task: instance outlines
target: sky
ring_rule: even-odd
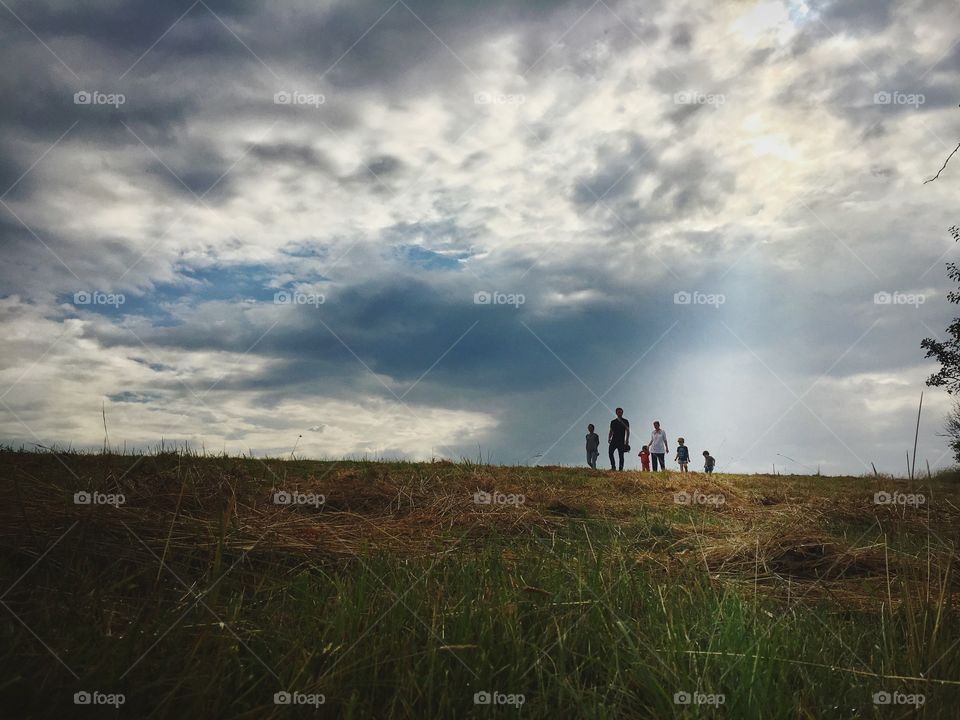
[[[944,263],[958,259],[948,228],[956,222],[960,159],[927,184],[960,139],[960,5],[951,0],[478,2],[428,0],[284,2],[2,0],[0,15],[0,442],[13,446],[99,448],[105,443],[130,450],[177,444],[213,452],[329,458],[474,459],[507,464],[583,464],[587,422],[603,436],[619,405],[632,424],[636,451],[658,419],[672,441],[682,434],[695,457],[708,448],[722,471],[851,474],[904,471],[925,378],[938,367],[919,348],[923,337],[942,337],[953,315]],[[926,388],[916,465],[951,466],[941,426],[952,401],[942,390]]]

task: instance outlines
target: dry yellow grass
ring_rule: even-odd
[[[1,538],[6,547],[26,550],[25,539],[40,528],[63,528],[81,517],[87,521],[87,542],[108,552],[114,542],[128,542],[131,528],[149,551],[161,555],[176,547],[205,547],[217,554],[256,549],[282,563],[323,560],[344,562],[363,553],[384,552],[407,556],[442,554],[489,535],[552,534],[570,522],[611,523],[619,527],[625,542],[607,560],[629,563],[648,572],[672,573],[693,562],[705,568],[712,579],[743,591],[794,598],[812,587],[811,599],[826,593],[853,603],[874,601],[896,579],[933,582],[953,561],[960,494],[951,482],[931,480],[908,487],[904,482],[873,478],[788,477],[627,472],[618,474],[565,467],[514,468],[450,463],[318,463],[166,455],[136,460],[117,456],[69,455],[62,464],[50,455],[2,453]],[[917,508],[873,504],[874,491],[898,489],[927,494],[927,503]],[[120,509],[73,504],[71,495],[79,489],[124,494],[126,502]],[[327,501],[319,507],[277,505],[273,501],[274,490],[322,494]],[[473,494],[478,490],[525,496],[520,506],[475,504]],[[674,493],[695,492],[724,497],[719,505],[676,505]]]

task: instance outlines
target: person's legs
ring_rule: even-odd
[[[660,470],[665,470],[664,457],[665,453],[651,453],[652,458],[653,462],[653,471],[657,471],[659,462]]]
[[[618,448],[619,458],[619,470],[623,472],[624,466],[624,456],[625,452],[623,446]]]
[[[615,462],[614,457],[614,452],[616,448],[612,442],[609,446],[608,454],[611,467],[611,470],[616,470]]]

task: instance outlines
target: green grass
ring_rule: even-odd
[[[69,470],[51,455],[0,453],[3,514],[2,597],[0,699],[10,717],[94,717],[116,712],[74,706],[73,693],[81,689],[125,694],[120,717],[301,717],[754,718],[955,717],[960,694],[960,631],[955,553],[957,492],[946,478],[936,491],[945,504],[930,518],[874,511],[859,499],[874,491],[875,479],[715,477],[735,498],[723,512],[673,505],[669,498],[681,479],[610,475],[571,468],[523,468],[401,463],[319,463],[177,456],[131,457],[60,455]],[[787,564],[776,544],[802,534],[843,546],[863,562],[841,575],[819,580],[812,566]],[[264,495],[279,483],[324,490],[337,512],[278,511],[272,525],[255,523]],[[479,514],[458,493],[487,482],[528,493],[528,509]],[[307,550],[268,543],[277,527],[295,514],[298,528],[336,528],[342,539],[321,534]],[[122,509],[72,505],[66,498],[86,485],[129,494]],[[319,709],[274,705],[274,692],[285,689],[326,696]],[[920,710],[873,704],[874,692],[924,693]],[[475,705],[474,693],[484,690],[525,696],[522,708]],[[685,691],[724,695],[719,707],[675,704],[674,694]],[[547,509],[559,502],[584,512],[560,515]],[[759,502],[770,493],[788,498],[771,507]],[[356,536],[344,528],[355,517]]]

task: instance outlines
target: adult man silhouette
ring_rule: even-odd
[[[623,409],[618,407],[615,411],[616,417],[611,421],[608,436],[609,447],[608,454],[611,466],[611,470],[617,470],[615,463],[614,455],[615,451],[619,453],[619,470],[622,471],[624,464],[624,454],[629,445],[629,421],[623,417]]]

